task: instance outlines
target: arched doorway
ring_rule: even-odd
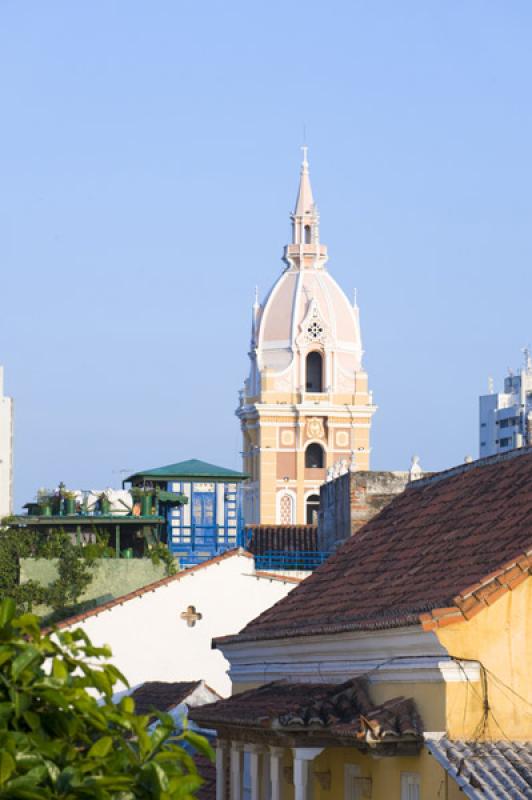
[[[323,392],[323,361],[321,353],[317,351],[311,351],[306,358],[306,391],[311,392]]]
[[[307,497],[306,503],[306,523],[309,524],[317,525],[318,521],[318,515],[320,504],[320,496],[316,494],[312,494]]]
[[[305,452],[305,467],[312,469],[316,468],[321,469],[324,467],[324,451],[322,446],[317,443],[310,443]]]

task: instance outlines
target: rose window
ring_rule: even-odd
[[[319,339],[323,336],[324,330],[322,325],[314,319],[307,329],[308,334],[310,338],[315,340]]]

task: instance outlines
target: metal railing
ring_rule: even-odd
[[[323,551],[268,551],[263,554],[254,556],[256,569],[261,570],[272,570],[276,569],[285,570],[291,570],[312,571],[322,564],[329,557],[330,553]]]
[[[177,555],[186,554],[187,560],[196,557],[215,555],[243,544],[242,533],[236,529],[229,529],[223,526],[213,525],[198,525],[193,524],[172,529],[170,541],[170,549]]]

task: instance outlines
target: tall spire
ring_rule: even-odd
[[[303,158],[301,166],[298,192],[295,209],[291,215],[292,229],[292,242],[285,247],[283,259],[290,269],[322,269],[327,261],[327,247],[320,243],[319,228],[319,213],[313,198],[309,172],[308,153],[308,148],[305,144],[302,148]]]
[[[303,152],[303,159],[301,167],[299,187],[294,215],[301,217],[307,214],[311,214],[314,210],[314,203],[310,181],[308,157],[308,148],[306,145],[301,148]]]
[[[308,157],[308,148],[305,144],[302,148],[303,154],[303,160],[301,165],[299,186],[295,209],[291,216],[292,222],[292,245],[305,246],[319,247],[319,216],[316,204],[314,202],[310,181]]]

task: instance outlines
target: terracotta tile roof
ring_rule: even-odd
[[[466,797],[472,800],[499,800],[515,798],[532,799],[532,742],[515,742],[511,741],[483,742],[451,741],[446,736],[440,739],[427,741],[427,748],[452,778]]]
[[[255,555],[263,555],[270,552],[314,552],[318,550],[317,539],[317,526],[309,525],[252,525],[246,527],[251,533],[251,538],[248,544],[248,549]]]
[[[207,727],[257,728],[288,732],[320,732],[336,737],[356,739],[372,742],[402,739],[420,739],[423,732],[422,723],[413,700],[402,697],[395,698],[380,705],[374,705],[370,698],[366,682],[360,679],[354,679],[341,684],[321,684],[274,682],[233,696],[213,704],[206,705],[190,710],[191,719]]]
[[[69,627],[82,621],[88,618],[99,614],[104,611],[120,605],[179,580],[184,578],[193,573],[237,555],[253,560],[253,556],[248,552],[240,548],[236,548],[224,552],[223,554],[216,556],[199,564],[180,571],[172,575],[146,585],[125,595],[113,599],[85,611],[62,620],[54,624],[53,628],[62,628]],[[53,629],[47,628],[46,631]]]
[[[137,714],[148,714],[154,710],[167,712],[174,708],[184,701],[192,692],[200,686],[201,681],[181,682],[173,682],[150,681],[144,683],[132,692],[130,696],[135,700],[135,710]]]
[[[532,560],[532,447],[468,464],[415,482],[363,527],[320,567],[289,594],[246,626],[237,636],[219,638],[217,642],[252,640],[422,624],[427,628],[468,619],[529,576]]]

